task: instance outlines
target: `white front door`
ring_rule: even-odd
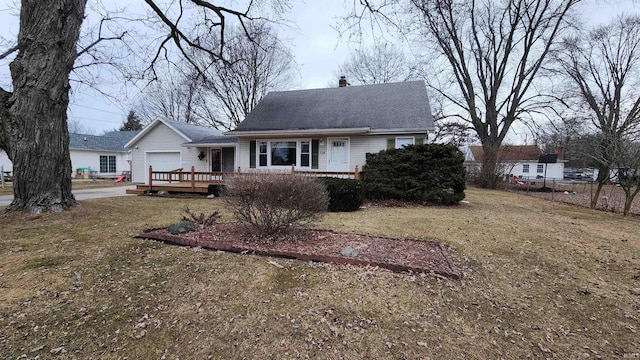
[[[328,170],[336,172],[345,172],[349,171],[349,138],[328,138]]]

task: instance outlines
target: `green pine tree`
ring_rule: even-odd
[[[143,125],[142,127],[141,121],[137,115],[136,116],[135,111],[131,110],[130,111],[126,119],[123,123],[119,129],[119,131],[133,131],[142,130]]]

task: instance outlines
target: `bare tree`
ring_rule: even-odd
[[[230,63],[217,62],[209,57],[201,60],[206,64],[210,64],[207,71],[204,75],[203,83],[208,95],[212,97],[217,108],[221,111],[217,114],[210,114],[209,125],[219,128],[234,129],[269,91],[284,89],[289,85],[294,75],[295,64],[291,52],[280,41],[271,26],[264,22],[255,22],[243,29],[233,27],[227,34],[227,42],[223,53]],[[213,45],[220,42],[219,36],[208,39]],[[243,31],[248,35],[252,41],[248,41]]]
[[[350,54],[349,58],[339,66],[338,73],[335,73],[335,77],[342,76],[346,76],[351,85],[359,85],[398,82],[417,80],[422,78],[419,65],[415,62],[409,61],[400,47],[387,43],[378,43],[371,47],[357,50]]]
[[[69,133],[83,134],[88,135],[96,135],[96,130],[88,127],[83,124],[82,123],[79,119],[75,118],[69,118],[67,122],[68,125],[68,129]]]
[[[529,121],[533,114],[542,112],[547,104],[538,94],[534,81],[567,22],[570,11],[580,0],[512,0],[504,1],[480,0],[387,0],[375,6],[369,0],[364,3],[372,17],[378,21],[390,21],[398,28],[407,32],[420,33],[419,42],[431,47],[441,55],[446,65],[434,77],[449,77],[432,88],[440,93],[461,112],[460,117],[471,124],[483,145],[484,155],[480,177],[481,185],[494,188],[500,179],[496,171],[498,150],[513,123]],[[407,13],[402,9],[409,9],[411,18],[406,23],[391,17],[396,13]],[[356,11],[350,21],[357,22],[363,19]]]
[[[603,185],[609,181],[609,174],[616,161],[625,140],[638,134],[640,130],[640,75],[640,16],[625,16],[618,18],[608,25],[598,27],[585,34],[567,38],[562,43],[562,50],[558,52],[556,58],[564,74],[572,84],[567,95],[579,105],[579,109],[589,109],[593,126],[597,129],[597,141],[591,144],[594,151],[593,157],[598,163],[599,172],[597,180],[598,185],[591,202],[591,208],[596,207]]]
[[[563,117],[558,120],[550,121],[538,127],[535,137],[535,141],[543,151],[545,153],[554,153],[557,146],[562,148],[563,157],[566,162],[564,167],[575,167],[579,168],[592,167],[597,167],[598,163],[594,160],[593,145],[594,138],[593,129],[589,125],[589,119],[573,116],[569,117]]]
[[[136,104],[131,106],[138,108],[141,116],[145,123],[150,123],[159,116],[163,116],[171,119],[177,121],[195,124],[204,124],[202,112],[207,113],[211,111],[210,107],[213,107],[212,100],[207,98],[207,95],[203,85],[202,77],[195,72],[187,75],[182,68],[174,69],[170,68],[158,75],[158,79],[146,86],[136,100]]]
[[[167,116],[175,120],[223,129],[232,129],[242,121],[268,91],[280,90],[286,87],[294,75],[295,63],[289,50],[282,44],[269,24],[264,22],[248,24],[245,29],[238,27],[230,27],[226,34],[226,42],[223,54],[226,61],[218,61],[207,54],[194,55],[193,60],[199,68],[206,69],[201,73],[189,68],[187,64],[182,64],[182,70],[165,72],[158,75],[159,82],[149,87],[143,92],[142,105],[146,118],[151,120],[159,115]],[[203,46],[214,48],[218,46],[220,39],[219,34],[212,34],[199,40]]]
[[[623,215],[627,216],[631,209],[632,204],[635,198],[640,191],[640,143],[634,142],[627,140],[609,147],[610,154],[606,157],[616,159],[613,167],[613,171],[617,179],[617,182],[623,190],[625,194],[625,203],[623,209]]]
[[[36,213],[46,210],[61,211],[66,207],[76,205],[71,189],[71,163],[69,153],[69,140],[66,114],[69,102],[70,74],[80,55],[89,54],[89,50],[110,36],[102,37],[82,48],[79,43],[80,31],[85,16],[86,0],[61,0],[57,1],[21,0],[18,40],[15,46],[0,52],[0,60],[12,54],[17,53],[10,65],[12,90],[0,89],[0,148],[6,152],[13,163],[14,175],[14,198],[8,210],[25,210]],[[225,61],[223,52],[226,42],[226,31],[229,19],[233,19],[244,28],[259,17],[253,15],[254,7],[253,1],[243,10],[220,6],[205,0],[180,1],[160,4],[153,0],[144,0],[153,15],[166,31],[154,46],[156,50],[148,66],[148,73],[154,76],[156,66],[160,61],[173,62],[176,58],[174,50],[183,57],[201,74],[204,70],[198,67],[193,57],[193,51],[204,53],[213,60]],[[214,49],[203,47],[199,41],[199,36],[218,31],[220,38],[218,46]],[[279,10],[286,4],[286,0],[275,0],[268,2]]]

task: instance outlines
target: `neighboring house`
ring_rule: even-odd
[[[69,146],[72,168],[74,172],[72,176],[76,178],[87,177],[91,176],[103,178],[114,178],[120,175],[125,171],[131,171],[129,150],[124,145],[136,135],[140,132],[138,131],[113,131],[100,135],[70,134],[70,141]]]
[[[294,164],[296,170],[326,172],[353,172],[357,165],[361,170],[365,162],[367,153],[376,153],[384,149],[401,147],[408,144],[423,144],[434,125],[424,81],[406,82],[344,87],[344,82],[335,88],[274,92],[267,94],[235,130],[225,133],[238,137],[238,167],[243,171],[251,169],[276,170],[289,170]]]
[[[498,153],[498,170],[505,176],[516,177],[526,179],[541,179],[545,177],[545,170],[547,179],[555,179],[559,180],[563,179],[564,169],[564,161],[562,161],[562,153],[561,148],[556,149],[557,162],[553,163],[541,163],[539,159],[544,155],[536,145],[506,145],[500,147]],[[476,172],[480,170],[481,165],[484,153],[482,146],[467,146],[464,151],[467,168],[470,173]]]
[[[69,149],[72,167],[72,177],[86,177],[92,176],[112,178],[122,174],[123,171],[130,171],[129,155],[127,150],[124,145],[139,132],[135,131],[112,131],[99,136],[93,135],[77,134],[73,133],[69,134]],[[6,153],[0,150],[0,165],[2,165],[5,171],[13,171],[13,166]]]
[[[132,171],[132,181],[138,183],[146,183],[149,166],[156,171],[168,171],[182,168],[187,172],[193,166],[196,172],[234,172],[236,165],[236,153],[237,139],[231,136],[226,136],[218,130],[170,120],[166,118],[158,118],[126,143],[125,147],[131,149]]]

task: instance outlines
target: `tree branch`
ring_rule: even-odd
[[[1,60],[7,57],[18,50],[19,49],[17,43],[16,45],[10,48],[6,51],[4,53],[0,54],[0,60]]]

